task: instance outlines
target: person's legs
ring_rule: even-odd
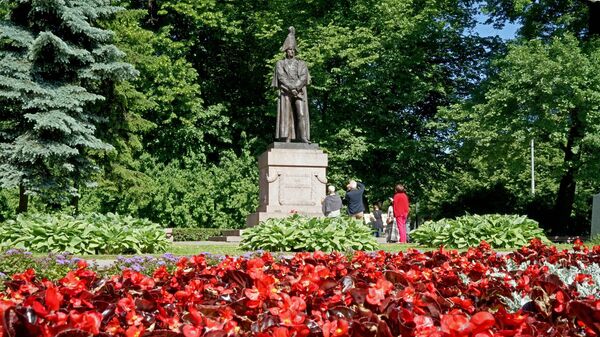
[[[400,235],[399,242],[402,243],[406,243],[407,241],[406,222],[407,218],[406,215],[402,215],[396,217],[395,216],[398,229]]]

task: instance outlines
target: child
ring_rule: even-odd
[[[373,223],[373,225],[374,233],[376,237],[380,237],[380,233],[381,233],[383,229],[382,210],[381,212],[379,203],[377,203],[373,205],[374,210],[371,216]]]
[[[394,217],[393,206],[393,198],[389,198],[390,202],[390,206],[388,208],[387,215],[387,219],[386,224],[387,222],[386,233],[386,241],[389,243],[393,243],[398,242],[399,238],[399,233],[397,225]]]

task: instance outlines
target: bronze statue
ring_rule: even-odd
[[[281,60],[276,63],[272,84],[272,86],[279,89],[278,105],[277,110],[276,139],[288,142],[298,139],[302,142],[306,143],[310,143],[310,128],[306,86],[310,83],[310,76],[305,62],[294,57],[297,51],[294,27],[289,27],[289,32],[281,49],[285,54],[285,59]]]

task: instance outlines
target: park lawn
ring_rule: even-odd
[[[173,243],[167,252],[179,256],[187,256],[201,254],[223,255],[238,256],[247,253],[248,251],[243,250],[236,244],[221,244],[217,243],[213,244],[189,244]],[[404,252],[411,248],[423,251],[428,251],[437,249],[438,248],[425,247],[412,243],[407,244],[380,244],[379,249],[391,253]],[[115,259],[119,256],[128,256],[121,253],[121,255],[80,255],[79,257],[86,259],[106,260]],[[572,244],[554,244],[560,250],[572,248]],[[497,249],[497,251],[511,252],[515,249]],[[293,252],[276,252],[279,254],[293,254]],[[163,254],[142,254],[145,255],[160,256]],[[464,251],[467,249],[461,249],[458,251]],[[47,255],[45,254],[34,254],[37,255]]]

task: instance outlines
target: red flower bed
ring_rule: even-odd
[[[178,337],[271,336],[281,337],[304,336],[475,336],[600,336],[600,300],[597,294],[584,296],[577,290],[593,281],[592,275],[580,273],[568,284],[550,270],[549,265],[567,268],[600,264],[600,246],[590,250],[576,243],[573,252],[559,251],[536,242],[509,255],[497,254],[485,244],[463,253],[442,250],[424,253],[415,250],[400,254],[358,252],[351,259],[341,254],[299,253],[288,259],[276,260],[268,253],[253,259],[227,258],[217,265],[210,266],[203,255],[180,259],[173,274],[161,267],[150,277],[128,270],[107,279],[100,278],[84,264],[56,283],[36,279],[33,269],[13,276],[0,301],[0,313],[3,317],[1,336],[19,337],[114,336],[138,337],[149,336]],[[511,308],[506,302],[516,296],[526,300],[519,308]]]

